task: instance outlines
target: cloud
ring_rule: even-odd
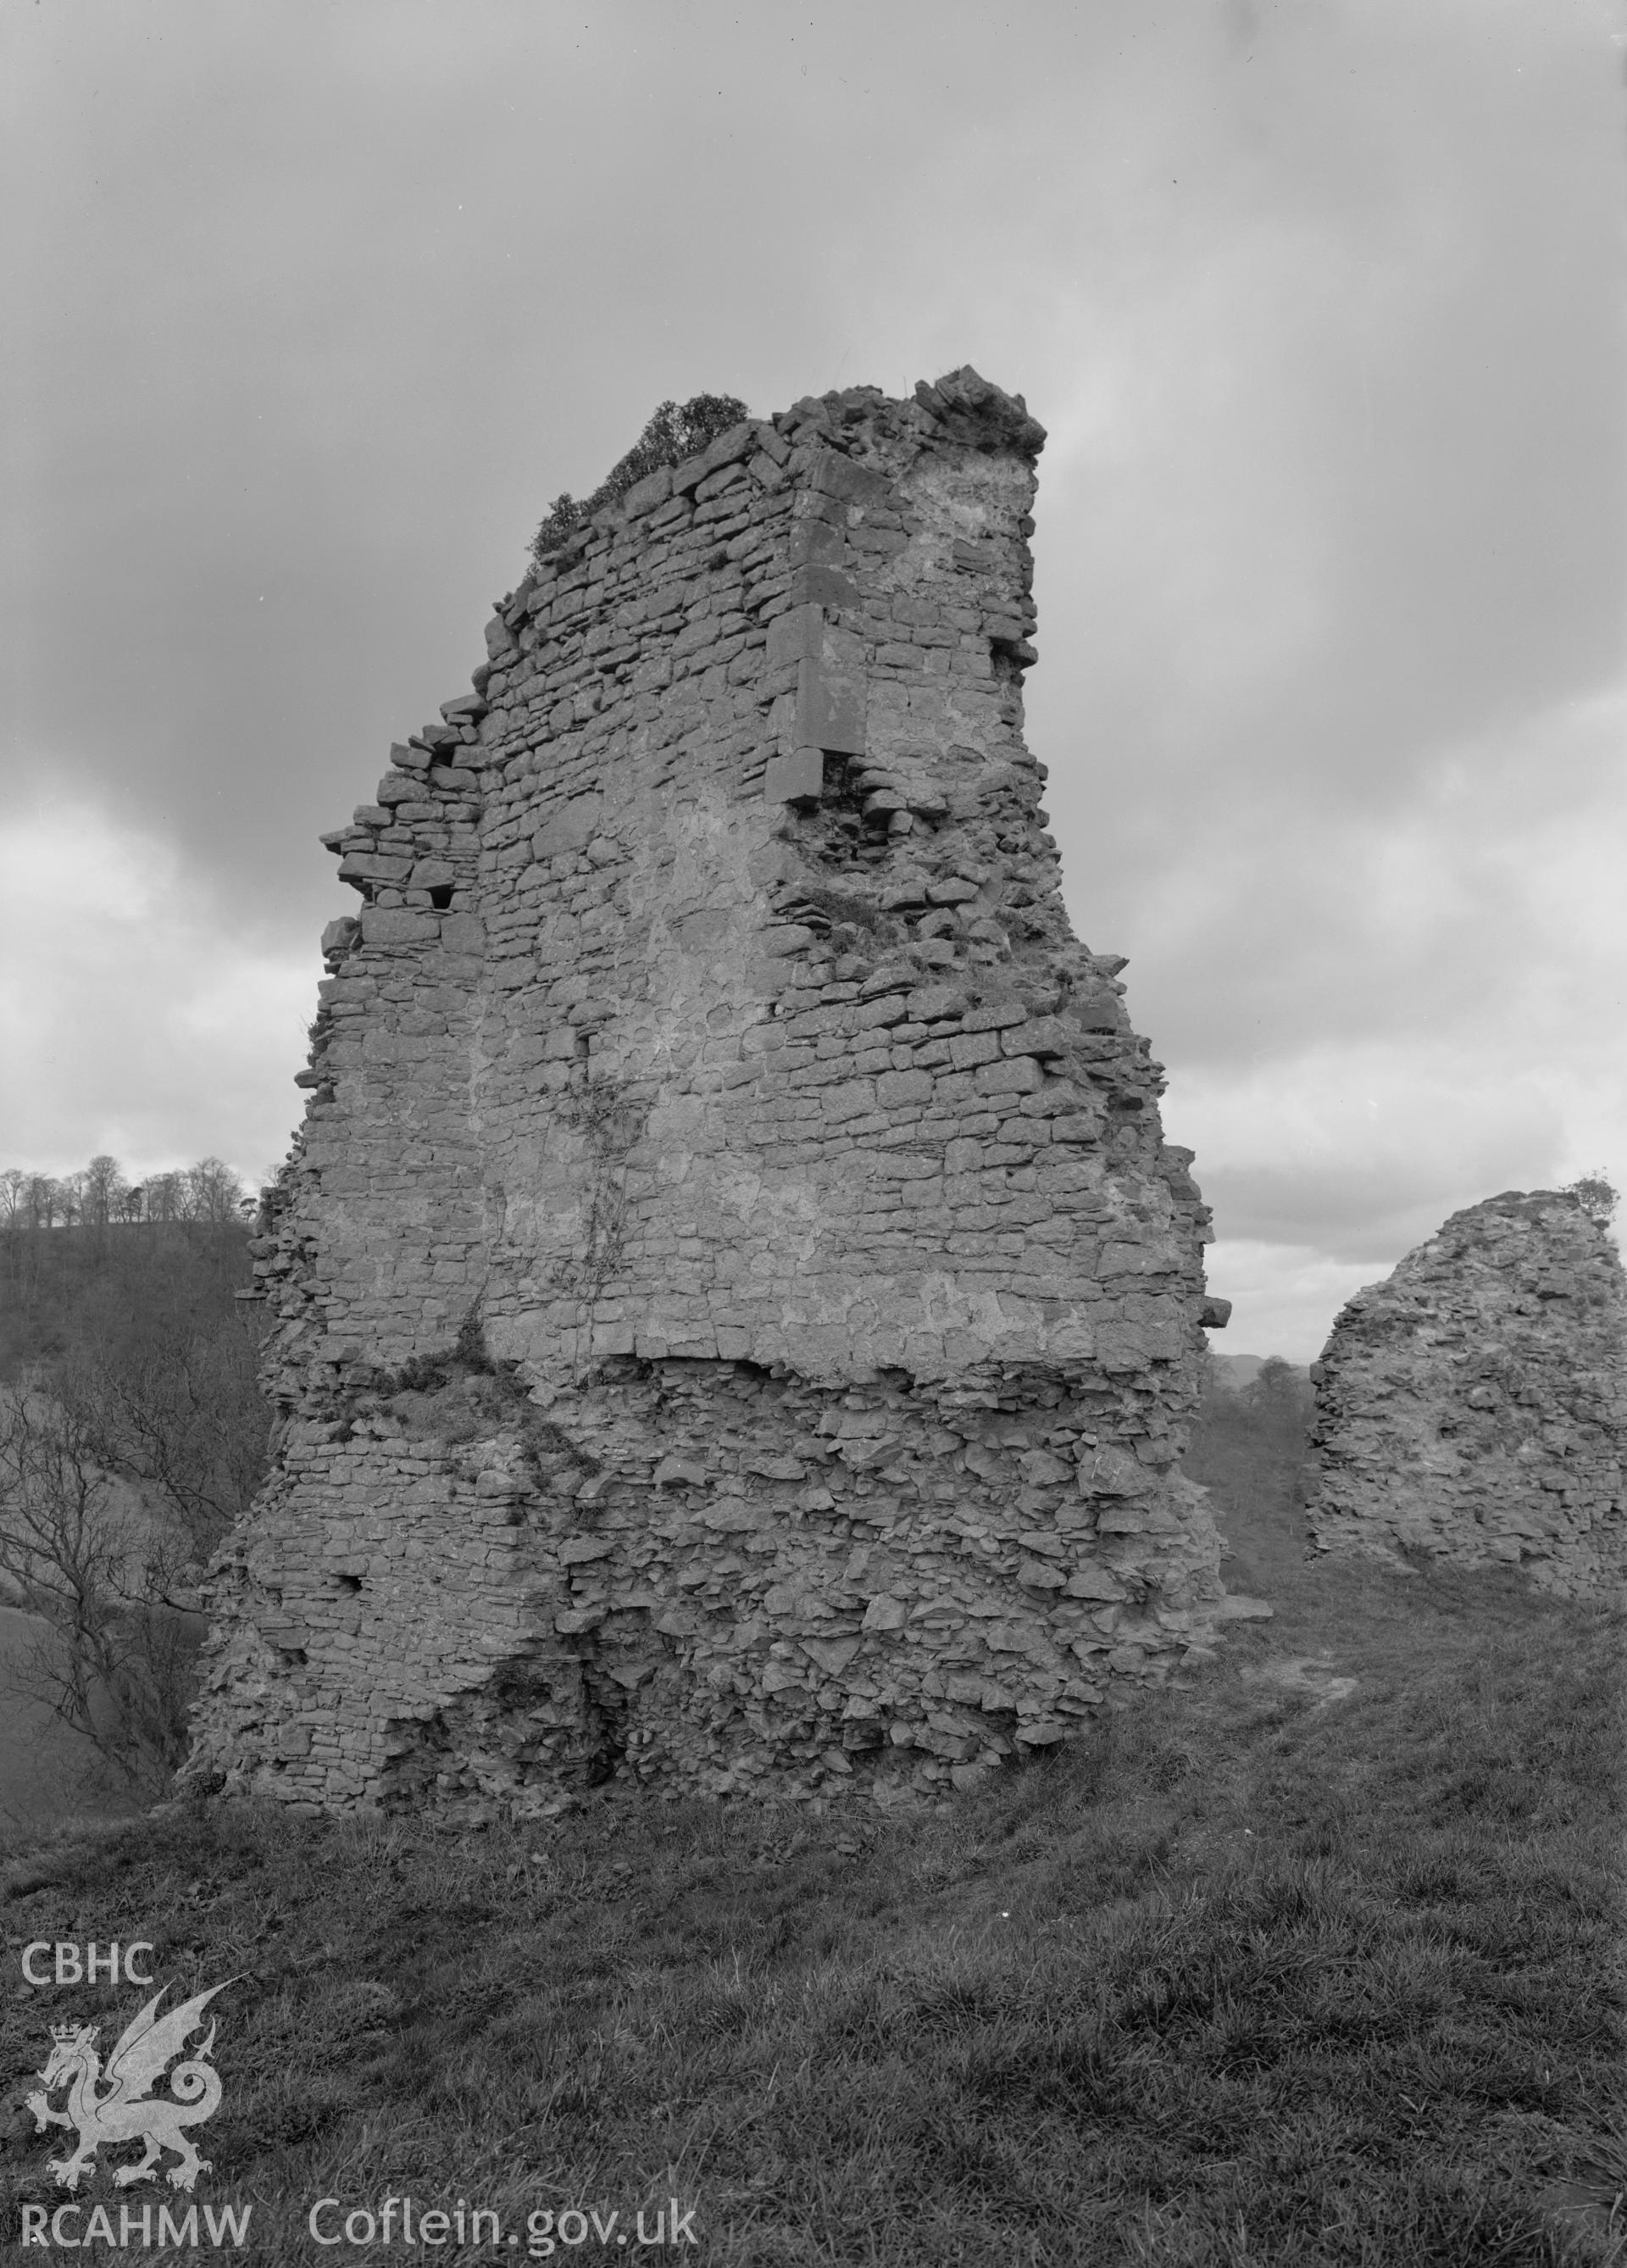
[[[1619,789],[1619,751],[1627,734],[1627,685],[1616,684],[1425,748],[1408,777],[1375,785],[1365,809],[1344,808],[1339,786],[1285,763],[1275,780],[1238,780],[1190,834],[1167,814],[1164,856],[1150,814],[1147,841],[1109,882],[1084,830],[1073,902],[1089,933],[1119,923],[1113,944],[1136,956],[1139,983],[1157,994],[1156,1049],[1189,1070],[1296,1054],[1329,1039],[1489,1049],[1523,1068],[1542,1071],[1574,1049],[1586,1057],[1619,1026],[1627,906],[1619,881],[1627,822]]]
[[[13,976],[0,998],[0,1055],[7,1067],[0,1112],[0,1164],[62,1174],[107,1151],[136,1177],[212,1154],[225,1158],[251,1184],[285,1151],[301,1107],[291,1077],[306,1057],[306,1027],[315,1008],[317,954],[240,930],[225,897],[187,873],[171,844],[115,822],[96,803],[54,801],[0,820],[0,959]]]
[[[1030,722],[1080,935],[1131,957],[1130,1008],[1170,1068],[1169,1130],[1193,1145],[1260,1353],[1358,1269],[1381,1270],[1454,1203],[1623,1159],[1619,1031],[1623,836],[1613,776],[1627,706],[1615,691],[1623,579],[1616,94],[1596,0],[1370,0],[1355,7],[1098,5],[1000,22],[967,0],[785,11],[607,4],[571,16],[514,1],[354,0],[224,10],[208,0],[20,11],[0,98],[6,301],[18,309],[0,610],[16,653],[15,813],[45,766],[63,803],[8,825],[27,902],[7,907],[10,1151],[71,1165],[101,1144],[162,1163],[208,1145],[256,1168],[285,1138],[332,873],[313,840],[369,794],[388,747],[468,683],[489,599],[512,584],[548,497],[593,486],[663,396],[726,388],[763,410],[859,379],[897,391],[968,358],[1027,399],[1053,437],[1041,464]]]
[[[1223,1335],[1211,1336],[1214,1351],[1226,1354],[1275,1354],[1299,1364],[1314,1360],[1324,1345],[1337,1312],[1356,1291],[1386,1275],[1388,1269],[1334,1261],[1313,1247],[1292,1247],[1241,1239],[1218,1241],[1208,1250],[1211,1288],[1233,1300],[1233,1313]]]
[[[1541,1187],[1557,1176],[1566,1151],[1563,1104],[1541,1082],[1496,1062],[1441,1064],[1427,1052],[1353,1048],[1315,1049],[1251,1075],[1179,1079],[1165,1118],[1198,1152],[1202,1187],[1224,1234],[1293,1245],[1314,1243],[1335,1260],[1387,1264],[1439,1225],[1445,1212],[1517,1183]]]
[[[1617,686],[1433,751],[1405,797],[1392,790],[1388,808],[1328,828],[1292,807],[1267,809],[1225,831],[1201,872],[1185,865],[1137,908],[1147,948],[1130,973],[1132,1012],[1173,1066],[1164,1116],[1172,1137],[1191,1146],[1220,1238],[1244,1251],[1248,1285],[1240,1326],[1267,1351],[1291,1351],[1280,1334],[1303,1331],[1313,1254],[1335,1272],[1354,1265],[1381,1275],[1452,1211],[1509,1187],[1555,1186],[1595,1167],[1627,1186],[1627,1084],[1620,1049],[1627,952],[1627,815],[1618,791],[1619,751],[1627,735],[1627,687]],[[1225,954],[1205,952],[1216,934],[1227,936]]]

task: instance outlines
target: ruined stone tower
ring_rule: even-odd
[[[696,459],[648,477],[567,541],[500,607],[474,688],[404,746],[351,826],[328,838],[364,909],[329,928],[305,1124],[257,1249],[279,1424],[269,1484],[220,1558],[194,1771],[294,1800],[542,1810],[613,1774],[675,1789],[926,1790],[1066,1735],[1121,1683],[1159,1676],[1205,1638],[1220,1585],[1207,1499],[1177,1469],[1198,1387],[1207,1213],[1158,1120],[1159,1069],[1125,1018],[1118,968],[1074,940],[1021,713],[1034,615],[1028,541],[1042,431],[1013,399],[965,369],[903,403],[858,387],[727,431]]]
[[[1344,1307],[1314,1373],[1317,1413],[1314,1440],[1318,1484],[1308,1511],[1314,1545],[1397,1557],[1403,1545],[1465,1565],[1518,1564],[1543,1587],[1571,1595],[1620,1595],[1627,1565],[1627,1282],[1612,1243],[1572,1193],[1507,1193],[1455,1214],[1383,1283],[1363,1290]]]

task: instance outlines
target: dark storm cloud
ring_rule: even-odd
[[[62,1165],[123,1138],[150,1161],[216,1148],[255,1168],[286,1139],[319,926],[342,902],[314,837],[370,792],[389,743],[467,681],[489,600],[517,579],[529,534],[553,493],[591,487],[662,397],[725,387],[766,411],[831,383],[909,384],[968,358],[1027,398],[1051,429],[1039,505],[1040,652],[1029,705],[1080,933],[1132,956],[1130,1006],[1172,1069],[1171,1131],[1194,1144],[1261,1334],[1307,1332],[1339,1274],[1497,1174],[1536,1180],[1627,1152],[1619,1080],[1600,1050],[1619,936],[1599,897],[1620,823],[1608,773],[1620,719],[1620,345],[1615,321],[1617,70],[1602,10],[1429,0],[1020,11],[954,6],[541,10],[515,0],[80,3],[10,16],[3,78],[7,305],[25,312],[9,356],[7,863],[14,1062],[2,1149]],[[98,1043],[144,1019],[163,1045]]]

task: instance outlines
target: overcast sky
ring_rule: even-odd
[[[1238,1308],[1221,1348],[1313,1357],[1341,1303],[1467,1202],[1627,1165],[1621,991],[1625,932],[1621,40],[1597,0],[1103,0],[1010,8],[913,0],[728,9],[685,0],[0,0],[0,206],[6,315],[0,1163],[63,1171],[107,1149],[142,1173],[214,1152],[257,1178],[287,1147],[326,920],[355,904],[314,839],[371,795],[389,745],[467,686],[491,600],[512,586],[548,500],[595,484],[661,399],[723,390],[765,414],[838,383],[902,391],[967,360],[1027,401],[1048,428],[1034,537],[1040,624],[1027,705],[1079,936],[1129,960],[1130,1008],[1170,1073],[1165,1115],[1217,1213],[1211,1284]]]

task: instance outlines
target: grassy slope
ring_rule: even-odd
[[[105,1786],[98,1756],[90,1743],[55,1720],[43,1705],[12,1687],[12,1671],[26,1673],[29,1658],[41,1641],[41,1629],[32,1617],[13,1607],[0,1605],[0,1842],[39,1834],[56,1825],[65,1813],[115,1815],[131,1810],[131,1803]]]
[[[1274,1623],[1235,1631],[1193,1683],[1103,1719],[1096,1739],[918,1820],[604,1799],[544,1837],[175,1815],[15,1860],[4,1911],[10,1974],[27,1938],[158,1938],[160,1976],[188,1989],[240,1975],[219,2002],[225,2102],[207,2131],[216,2168],[199,2195],[254,2199],[269,2258],[401,2259],[379,2246],[320,2253],[303,2235],[303,2207],[319,2196],[493,2204],[513,2229],[538,2207],[695,2205],[696,2259],[718,2263],[1436,2263],[1601,2261],[1623,2257],[1609,2198],[1626,2174],[1620,1887],[1620,1620],[1544,1603],[1505,1573],[1474,1580],[1300,1562],[1291,1521],[1292,1473],[1218,1482],[1237,1557],[1228,1579],[1277,1600]],[[26,2090],[50,2018],[133,2014],[136,1993],[7,1994],[0,2043],[11,2101]],[[30,2120],[18,2121],[7,2158],[6,2240],[21,2198],[56,2201]],[[1263,1673],[1282,1658],[1314,1658],[1308,1682],[1285,1686]],[[525,2257],[520,2250],[444,2247],[439,2260]],[[1346,1698],[1320,1698],[1323,1672],[1357,1679]]]

